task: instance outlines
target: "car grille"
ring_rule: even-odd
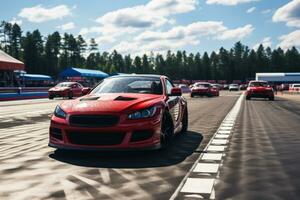
[[[113,126],[117,124],[119,120],[119,118],[118,116],[110,115],[72,115],[69,120],[71,125],[73,126],[88,127],[108,127]]]
[[[108,145],[116,145],[121,144],[125,136],[125,133],[119,132],[112,133],[86,132],[70,131],[67,133],[69,141],[73,144],[82,145],[88,145],[95,146],[99,145],[103,146]]]
[[[253,94],[267,94],[267,92],[265,91],[255,91],[254,89]]]

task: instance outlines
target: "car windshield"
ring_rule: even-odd
[[[162,84],[160,78],[152,77],[118,77],[114,78],[104,79],[91,93],[91,94],[112,93],[136,93],[155,94],[162,94],[163,90],[162,89]]]
[[[267,87],[267,83],[265,82],[251,82],[250,85],[250,87]]]
[[[230,86],[234,87],[238,87],[238,85],[236,84],[231,84]]]
[[[210,87],[210,84],[200,83],[199,83],[194,86],[199,87],[206,87],[204,88]]]
[[[55,86],[57,87],[69,87],[73,84],[71,83],[60,83]]]
[[[188,88],[188,86],[184,85],[179,85],[180,88]]]

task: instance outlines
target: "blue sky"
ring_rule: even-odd
[[[235,42],[240,41],[252,48],[256,48],[259,43],[275,48],[279,46],[286,49],[294,45],[300,48],[300,0],[148,0],[91,0],[87,1],[81,0],[32,0],[20,1],[10,0],[0,6],[1,20],[16,22],[21,25],[23,32],[39,29],[44,36],[55,31],[71,33],[75,35],[82,34],[85,39],[96,38],[100,51],[111,51],[115,49],[124,54],[137,54],[153,52],[163,53],[167,50],[185,50],[191,53],[217,50],[222,46],[226,48],[232,47]]]

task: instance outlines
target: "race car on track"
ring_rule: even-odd
[[[250,100],[252,98],[267,98],[272,101],[274,100],[274,92],[272,87],[270,87],[266,81],[250,81],[248,87],[247,86],[246,96],[246,100]]]
[[[83,149],[88,150],[115,149],[155,149],[167,147],[175,134],[186,132],[188,125],[188,113],[186,100],[182,96],[181,88],[174,87],[170,79],[164,76],[156,75],[123,75],[121,76],[115,76],[105,79],[88,94],[75,100],[65,101],[56,107],[53,115],[51,119],[49,146],[60,149]]]
[[[190,93],[191,91],[191,89],[185,84],[180,84],[177,86],[181,89],[182,93]]]
[[[49,99],[52,99],[56,97],[66,97],[70,99],[74,98],[72,97],[77,97],[81,96],[88,91],[89,91],[89,88],[84,88],[80,83],[74,82],[63,82],[56,85],[56,86],[49,89],[48,91],[48,95]]]
[[[229,87],[229,91],[239,91],[239,85],[237,84],[230,84]]]
[[[219,96],[219,89],[217,87],[213,87],[210,83],[206,82],[196,82],[191,89],[191,97],[198,96],[205,96],[210,97],[215,96]]]

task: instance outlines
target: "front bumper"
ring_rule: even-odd
[[[68,91],[64,90],[65,91],[48,91],[48,96],[51,97],[67,97],[68,95]]]
[[[199,96],[203,95],[203,96],[207,95],[211,95],[211,92],[207,90],[194,90],[190,93],[194,95],[199,95]]]
[[[267,91],[261,92],[257,92],[253,91],[255,92],[247,92],[247,95],[245,96],[252,98],[272,98],[274,97],[274,93],[272,92],[265,92]]]
[[[129,150],[156,149],[160,148],[160,142],[161,122],[160,115],[159,115],[151,119],[143,120],[135,120],[135,122],[131,122],[127,123],[123,122],[112,127],[80,127],[72,126],[68,124],[59,123],[59,119],[57,119],[54,115],[51,121],[49,139],[49,146],[59,149],[88,150]]]

